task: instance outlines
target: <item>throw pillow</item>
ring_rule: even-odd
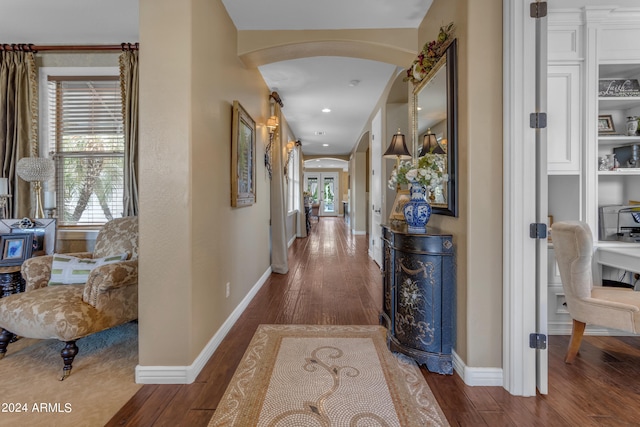
[[[126,252],[121,254],[96,259],[88,258],[78,258],[73,256],[61,254],[54,254],[53,259],[50,279],[48,283],[49,286],[72,284],[85,284],[92,270],[100,266],[117,262],[127,259],[128,255]]]

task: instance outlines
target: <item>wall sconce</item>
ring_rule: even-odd
[[[266,124],[269,134],[269,142],[266,147],[265,152],[265,166],[268,172],[269,178],[271,181],[272,177],[272,146],[275,133],[279,125],[278,117],[274,113],[274,104],[277,103],[282,109],[283,105],[282,101],[277,92],[273,91],[269,96],[271,115],[268,119]]]
[[[19,160],[16,165],[16,169],[18,176],[24,180],[34,184],[33,189],[36,197],[35,201],[34,214],[34,218],[44,218],[44,213],[42,205],[41,190],[41,182],[46,181],[54,176],[55,170],[54,162],[52,159],[40,157],[24,157]]]
[[[273,178],[272,177],[272,167],[271,163],[272,155],[272,146],[275,132],[279,124],[277,116],[271,116],[267,121],[266,127],[267,127],[269,135],[269,142],[266,147],[265,152],[265,166],[267,170],[269,175],[269,179]]]
[[[446,153],[438,142],[435,134],[431,133],[430,128],[428,128],[426,134],[424,135],[423,142],[420,153],[420,157],[428,153],[439,154],[446,154]]]

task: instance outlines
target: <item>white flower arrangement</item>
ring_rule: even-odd
[[[437,187],[442,186],[444,182],[448,181],[448,174],[444,173],[445,159],[445,155],[430,153],[419,158],[415,166],[412,160],[404,161],[400,162],[400,166],[394,169],[388,181],[388,187],[393,190],[397,188],[397,185],[407,184],[415,182],[425,186],[429,192]]]

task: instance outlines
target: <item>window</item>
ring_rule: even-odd
[[[55,180],[57,213],[59,225],[98,225],[122,216],[123,204],[124,141],[121,92],[118,76],[68,76],[64,77],[48,75],[48,83],[49,149],[56,164],[56,175]]]

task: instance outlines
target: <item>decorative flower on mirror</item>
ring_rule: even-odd
[[[412,64],[406,71],[407,75],[403,81],[410,81],[414,83],[418,83],[424,79],[443,55],[448,45],[453,38],[454,26],[453,21],[447,25],[441,27],[438,36],[437,40],[429,42],[424,45],[422,50]]]

